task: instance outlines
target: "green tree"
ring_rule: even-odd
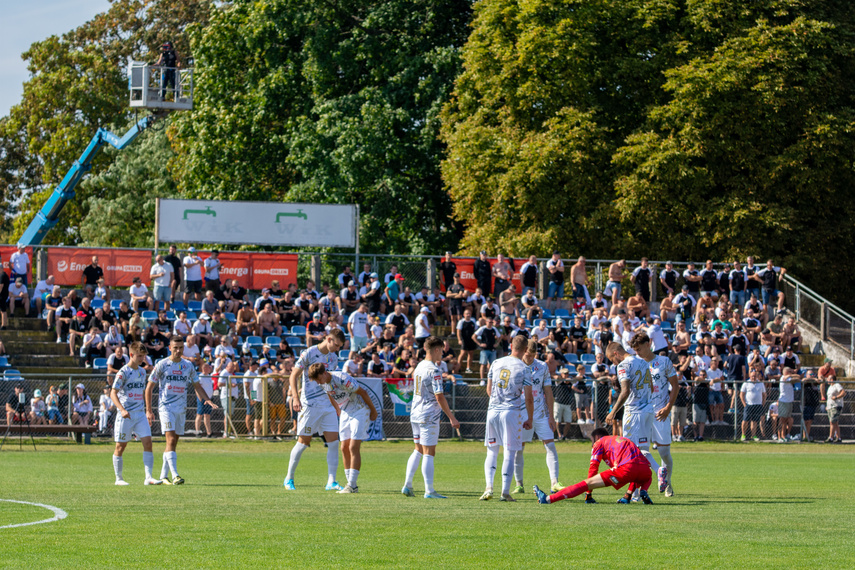
[[[15,224],[15,237],[19,236],[100,126],[116,128],[126,123],[129,117],[126,71],[127,58],[154,62],[163,40],[172,40],[181,56],[190,55],[189,41],[184,31],[189,24],[206,22],[213,7],[212,0],[114,0],[108,10],[61,37],[53,36],[35,43],[21,56],[27,61],[31,77],[25,84],[21,102],[13,107],[0,126],[0,142],[4,145],[3,154],[10,158],[1,164],[8,189],[20,193],[23,199]],[[66,207],[59,223],[47,236],[46,243],[74,242],[79,239],[78,229],[87,212],[88,197],[84,193]],[[110,164],[109,155],[103,154],[93,164],[93,172],[98,172]],[[15,147],[4,148],[13,142]]]
[[[460,69],[459,50],[467,37],[471,3],[464,0],[396,0],[382,3],[352,0],[334,3],[299,0],[262,0],[254,2],[235,2],[214,17],[210,26],[194,34],[194,49],[199,64],[195,111],[180,121],[179,157],[182,192],[202,198],[355,203],[361,206],[361,242],[368,251],[397,253],[438,251],[456,244],[459,230],[449,217],[451,208],[438,168],[445,146],[438,140],[439,112]]]

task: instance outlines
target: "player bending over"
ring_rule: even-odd
[[[158,388],[158,412],[161,429],[165,436],[166,443],[160,480],[165,484],[179,485],[184,483],[177,470],[177,456],[176,451],[179,437],[183,435],[186,421],[187,395],[188,390],[192,385],[198,399],[213,409],[219,408],[208,397],[199,381],[197,371],[191,362],[182,358],[184,343],[182,336],[176,335],[170,339],[170,356],[157,363],[154,367],[145,390],[145,401],[146,415],[150,424],[155,420],[151,404],[152,394],[156,384]],[[172,476],[171,482],[167,477],[167,467]]]
[[[145,474],[144,485],[159,485],[162,481],[152,478],[153,458],[150,424],[146,416],[144,398],[146,387],[146,373],[142,366],[146,362],[147,350],[140,342],[135,342],[129,347],[130,361],[116,374],[109,394],[117,409],[117,417],[114,428],[115,450],[113,456],[113,462],[117,485],[124,486],[129,485],[123,478],[123,452],[135,432],[143,444],[143,458]]]
[[[639,488],[642,501],[646,504],[653,504],[647,492],[652,480],[652,476],[649,464],[642,455],[640,450],[631,440],[618,436],[609,436],[605,428],[596,428],[591,435],[593,445],[592,454],[587,479],[549,495],[542,491],[535,485],[533,489],[540,504],[549,504],[586,493],[590,494],[594,489],[609,486],[619,489],[629,483],[628,490],[618,503],[629,504],[634,491]],[[598,474],[600,461],[604,461],[611,468]],[[592,499],[585,502],[594,502]]]
[[[309,377],[308,370],[314,364],[323,364],[326,370],[336,370],[338,361],[337,354],[345,342],[344,333],[339,329],[333,329],[321,343],[304,350],[293,368],[290,378],[290,389],[294,410],[298,412],[298,441],[291,451],[288,471],[284,483],[286,490],[295,490],[294,480],[295,472],[302,454],[310,446],[313,433],[322,433],[327,445],[328,480],[324,490],[343,490],[336,480],[338,461],[339,420],[334,403],[320,385]],[[303,380],[303,390],[299,390],[297,380],[301,373]]]
[[[377,411],[367,391],[351,376],[343,372],[328,372],[324,364],[316,363],[309,367],[308,375],[310,379],[319,384],[324,391],[328,393],[340,409],[339,430],[344,467],[347,483],[343,490],[338,491],[339,494],[358,493],[357,481],[361,464],[360,443],[367,439],[370,423],[376,419]]]
[[[554,402],[548,368],[545,362],[536,359],[538,343],[535,339],[529,339],[526,353],[522,358],[531,371],[532,377],[532,394],[534,405],[534,416],[532,429],[523,430],[522,443],[523,449],[516,454],[514,472],[516,483],[513,494],[524,494],[523,478],[524,466],[524,448],[525,444],[532,441],[535,431],[546,449],[546,461],[551,481],[551,489],[554,493],[564,487],[558,482],[559,470],[558,456],[554,441],[554,434],[557,428],[551,412]]]
[[[454,429],[458,429],[460,424],[450,409],[443,393],[442,373],[437,363],[442,360],[443,340],[431,335],[423,344],[426,354],[424,360],[418,364],[413,374],[414,387],[411,411],[411,423],[415,448],[407,463],[406,480],[401,492],[405,496],[413,497],[413,479],[420,462],[425,483],[425,499],[445,499],[446,497],[437,493],[434,488],[434,461],[439,434],[441,413],[445,413]]]
[[[611,411],[606,418],[606,423],[612,426],[616,413],[625,405],[623,428],[623,436],[630,440],[640,449],[642,454],[648,461],[653,470],[658,473],[659,466],[649,449],[649,444],[653,431],[654,414],[653,401],[653,382],[648,363],[638,356],[630,355],[619,342],[611,342],[606,349],[606,355],[617,367],[618,377],[621,387],[621,392]]]
[[[528,347],[528,339],[517,335],[511,342],[511,355],[497,360],[493,362],[488,373],[487,392],[490,397],[486,423],[485,444],[487,451],[485,466],[486,489],[479,500],[490,500],[493,495],[493,482],[497,464],[499,446],[502,446],[504,455],[503,464],[501,501],[515,502],[510,493],[510,488],[516,456],[522,449],[522,430],[531,429],[534,415],[534,407],[532,391],[532,372],[522,359]]]
[[[631,346],[641,358],[647,362],[653,382],[653,403],[654,415],[652,436],[658,452],[664,464],[657,472],[659,492],[664,492],[666,497],[673,497],[673,489],[671,485],[671,479],[673,471],[673,461],[670,448],[671,439],[670,420],[670,413],[679,391],[678,375],[671,360],[666,355],[655,355],[651,349],[649,337],[645,331],[641,331],[631,340]]]

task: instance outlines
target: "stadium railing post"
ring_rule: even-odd
[[[266,381],[262,381],[262,392],[261,396],[262,406],[262,437],[266,437],[269,435],[268,426],[268,418],[269,420],[268,407],[269,403],[268,400],[268,385]]]
[[[805,384],[803,381],[801,384],[800,397],[800,408],[799,412],[800,422],[801,427],[800,430],[801,435],[804,435],[803,441],[808,441],[808,435],[806,431],[806,427],[804,417],[805,395]]]
[[[591,381],[591,393],[593,405],[594,415],[595,427],[599,427],[599,417],[598,394],[598,389],[596,381]]]
[[[71,425],[73,413],[72,395],[74,392],[73,391],[72,382],[72,378],[73,377],[69,376],[67,382],[67,391],[68,395],[67,400],[67,423]],[[68,433],[69,438],[73,440],[75,439],[75,435],[72,431]]]

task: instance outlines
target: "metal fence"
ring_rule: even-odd
[[[215,390],[212,401],[220,406],[211,412],[211,430],[218,437],[248,437],[256,419],[260,421],[259,437],[292,436],[296,418],[284,396],[281,384],[275,384],[268,378],[261,392],[255,396],[261,404],[258,418],[239,388],[237,398],[225,398],[225,389]],[[102,425],[99,410],[99,399],[107,380],[106,376],[81,375],[77,376],[40,376],[0,382],[0,395],[6,403],[17,385],[22,385],[27,415],[33,410],[31,400],[36,389],[40,390],[45,400],[52,386],[58,389],[70,386],[71,390],[60,406],[61,424],[74,417],[73,395],[75,386],[82,384],[92,402],[93,410],[89,417],[78,419],[111,437],[115,411]],[[489,399],[479,380],[466,379],[444,384],[449,405],[460,423],[459,432],[455,432],[444,418],[441,426],[440,437],[445,439],[457,437],[470,440],[483,440]],[[569,400],[573,420],[560,423],[556,438],[586,439],[594,427],[601,426],[610,410],[609,397],[610,388],[607,382],[588,380],[587,387],[594,424],[579,422],[581,415],[574,398]],[[723,440],[738,440],[742,434],[743,409],[738,397],[731,412],[729,394],[724,392],[725,408],[724,425],[705,424],[704,439]],[[384,383],[381,410],[383,432],[385,439],[409,439],[412,435],[409,416],[397,416],[388,388]],[[842,439],[855,440],[855,382],[841,382],[847,392],[839,422]],[[769,412],[770,406],[778,398],[778,383],[767,383],[766,397],[760,427],[764,439],[770,439],[773,417]],[[828,417],[823,403],[812,410],[815,414],[809,436],[816,441],[826,440],[829,430]],[[794,425],[791,434],[805,436],[805,390],[796,389],[793,410]],[[206,432],[204,423],[196,424],[197,403],[194,395],[188,395],[185,430],[187,437]],[[687,440],[699,435],[695,421],[694,402],[690,400],[686,408],[687,422],[676,432]],[[159,425],[156,421],[152,427],[152,435],[161,435]],[[65,435],[59,427],[56,435]],[[156,406],[156,394],[152,405]]]
[[[830,302],[794,278],[786,274],[780,285],[785,294],[787,307],[794,312],[799,322],[808,325],[818,333],[823,341],[831,341],[843,349],[851,358],[855,358],[855,317]]]

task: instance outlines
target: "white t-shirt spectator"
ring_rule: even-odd
[[[176,320],[173,327],[173,334],[181,336],[185,336],[189,335],[191,330],[189,322],[184,322],[180,320]]]
[[[415,319],[415,338],[424,338],[430,336],[430,327],[427,313],[420,312]]]
[[[826,406],[833,408],[843,408],[843,398],[835,399],[833,398],[843,392],[843,386],[839,383],[834,383],[828,388],[827,393],[827,401]]]
[[[600,316],[595,315],[590,318],[588,325],[589,337],[593,331],[599,331],[601,323],[608,322],[609,319],[605,316],[600,317]]]
[[[183,259],[185,277],[185,281],[202,281],[202,269],[201,264],[190,267],[186,264],[194,263],[199,261],[199,257],[192,257],[188,255]]]
[[[117,357],[115,352],[108,357],[107,361],[108,367],[119,370],[129,362],[129,357],[123,354],[121,357]]]
[[[397,315],[393,312],[388,314],[384,323],[388,325],[393,324],[393,317],[403,317],[405,325],[406,326],[410,324],[410,322],[406,316],[402,313],[401,315]]]
[[[209,257],[204,260],[205,274],[206,279],[213,280],[219,280],[219,271],[220,263],[219,259],[214,259],[213,257]]]
[[[153,280],[153,285],[167,288],[171,285],[174,269],[171,263],[164,262],[163,265],[156,263],[151,267],[150,276]]]
[[[553,268],[553,267],[557,267],[563,270],[564,266],[563,260],[558,260],[557,262],[554,260],[550,258],[546,263],[546,265],[547,271]]]
[[[185,343],[182,356],[187,359],[190,360],[197,358],[200,354],[199,346],[196,343],[191,346]],[[210,392],[208,392],[209,396],[210,398]]]
[[[665,348],[668,346],[668,342],[660,326],[655,324],[647,327],[647,333],[651,341],[651,351],[657,351]]]
[[[233,347],[225,345],[219,344],[216,348],[214,352],[214,357],[226,356],[232,360],[235,356],[235,352]]]
[[[383,332],[383,328],[380,324],[375,324],[370,327],[370,337],[373,339],[381,339]]]
[[[707,377],[710,382],[710,389],[719,393],[722,389],[722,384],[719,380],[724,376],[723,370],[719,369],[713,370],[711,369],[707,371]]]
[[[367,338],[368,336],[368,314],[357,310],[355,311],[349,316],[348,321],[352,328],[352,333],[354,337]]]
[[[765,391],[764,385],[760,382],[749,382],[743,382],[740,392],[745,394],[745,400],[747,405],[762,405]]]
[[[782,376],[781,380],[782,380],[779,384],[779,393],[778,402],[783,403],[790,403],[794,402],[794,392],[793,383],[784,381],[787,377]]]
[[[30,262],[30,258],[26,252],[20,253],[17,251],[11,255],[9,263],[14,273],[21,275],[26,274],[27,270],[27,266]]]
[[[692,357],[692,361],[691,368],[695,370],[696,374],[701,371],[708,371],[710,366],[711,359],[709,356],[703,355],[702,356],[694,355]]]
[[[482,295],[477,295],[473,293],[474,294],[470,295],[467,299],[467,302],[472,303],[484,304],[486,301],[485,297]]]
[[[9,296],[12,297],[18,296],[19,294],[29,292],[26,286],[22,284],[19,286],[16,282],[12,282],[9,286]]]
[[[344,372],[354,377],[360,375],[360,367],[354,360],[348,359],[344,365]]]
[[[530,333],[532,338],[537,339],[535,340],[540,341],[548,337],[549,333],[549,328],[540,328],[540,326],[536,327],[532,328]]]
[[[208,398],[209,400],[212,396],[213,392],[213,380],[211,376],[207,375],[199,375],[198,378],[203,390]]]
[[[129,289],[129,293],[133,296],[140,297],[144,296],[148,293],[148,289],[146,285],[142,283],[138,285],[132,285]]]
[[[782,355],[778,356],[779,364],[784,367],[786,356],[786,354],[780,354]],[[796,369],[800,368],[800,360],[798,355],[794,353],[793,354],[793,358],[795,359]]]
[[[635,335],[633,331],[628,328],[621,333],[621,342],[625,350],[630,354],[635,355],[636,353],[631,346],[631,342]]]
[[[681,292],[675,296],[673,300],[673,304],[679,308],[687,298],[691,301],[691,306],[694,308],[697,304],[697,300],[691,295],[687,293],[685,294]]]
[[[191,331],[195,334],[211,334],[212,330],[210,324],[210,322],[206,319],[198,319],[194,324]]]
[[[47,284],[46,280],[42,280],[37,283],[34,289],[33,296],[35,298],[42,298],[46,294],[50,294],[52,291],[52,286]]]

